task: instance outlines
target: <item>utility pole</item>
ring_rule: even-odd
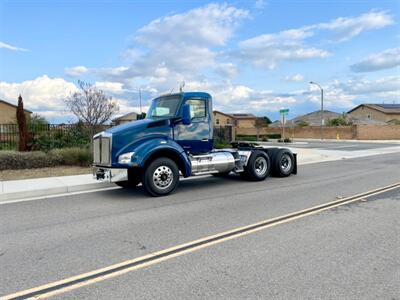
[[[317,83],[313,81],[311,81],[308,83],[318,86],[321,92],[321,110],[320,114],[321,120],[320,129],[320,133],[321,141],[323,141],[323,131],[324,121],[324,117],[323,110],[324,112],[323,99],[324,93],[323,89],[320,84]]]

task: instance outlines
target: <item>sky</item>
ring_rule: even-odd
[[[73,122],[74,118],[65,107],[63,100],[78,89],[78,79],[95,85],[118,102],[121,114],[139,110],[139,88],[141,92],[144,112],[154,97],[172,91],[179,91],[180,83],[185,82],[184,91],[206,91],[213,96],[214,109],[229,113],[248,113],[278,119],[280,109],[289,108],[289,118],[320,109],[320,91],[316,85],[309,85],[310,80],[316,82],[324,89],[325,109],[344,113],[359,103],[400,103],[400,1],[336,0],[280,1],[276,0],[232,1],[152,1],[104,0],[92,1],[0,0],[0,99],[16,104],[18,95],[22,94],[26,108],[45,117],[52,123]]]

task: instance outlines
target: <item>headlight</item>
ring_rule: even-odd
[[[118,162],[122,164],[126,164],[131,162],[131,158],[134,154],[134,152],[130,152],[122,154],[118,157]]]

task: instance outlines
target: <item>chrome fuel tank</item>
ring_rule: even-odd
[[[190,156],[191,166],[192,175],[197,175],[211,173],[225,173],[230,171],[234,169],[235,165],[235,159],[232,153],[228,152],[221,151],[219,152],[214,152],[207,154],[202,155]]]

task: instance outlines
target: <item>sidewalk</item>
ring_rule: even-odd
[[[395,144],[400,144],[400,139],[398,140],[357,140],[339,139],[323,139],[323,142],[343,142],[362,143],[374,143]],[[294,138],[293,141],[296,142],[321,142],[321,139],[301,138]]]
[[[110,187],[115,187],[116,185],[112,183],[107,183],[99,182],[92,178],[92,174],[86,174],[84,175],[63,176],[57,177],[52,177],[20,180],[4,181],[0,182],[0,202],[19,199],[43,196],[76,192]]]

